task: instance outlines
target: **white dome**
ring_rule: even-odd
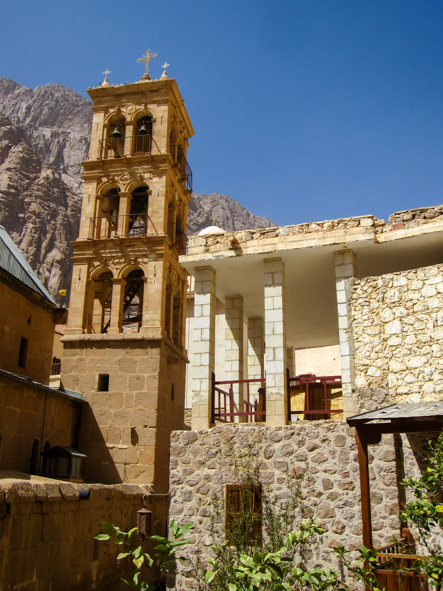
[[[198,233],[199,236],[214,235],[214,234],[218,235],[226,233],[225,232],[225,231],[219,227],[215,226],[210,226],[206,228],[205,228]]]

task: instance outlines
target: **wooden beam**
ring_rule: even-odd
[[[362,521],[363,535],[363,545],[369,548],[373,549],[371,513],[370,490],[369,476],[368,453],[368,443],[363,434],[356,428],[356,441],[358,449],[358,457],[360,478],[361,500]]]

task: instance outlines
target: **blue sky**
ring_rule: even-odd
[[[140,78],[144,67],[135,61],[149,48],[160,56],[152,62],[151,77],[160,77],[165,59],[169,63],[168,76],[176,78],[196,131],[187,156],[194,173],[194,191],[200,193],[220,192],[233,197],[254,213],[283,224],[369,214],[384,218],[394,211],[443,202],[443,2],[431,0],[180,0],[135,1],[95,0],[17,0],[13,3],[0,0],[1,13],[6,16],[0,39],[0,75],[31,87],[58,82],[86,96],[85,89],[102,81],[104,68],[110,68],[110,83],[131,82]]]

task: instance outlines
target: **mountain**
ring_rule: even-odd
[[[72,270],[70,242],[76,238],[80,217],[82,182],[81,162],[87,158],[92,117],[91,102],[73,91],[58,84],[39,86],[33,90],[8,79],[0,78],[0,224],[4,226],[50,293],[61,304],[62,300],[58,293],[61,288],[69,290]],[[214,223],[227,231],[263,227],[273,225],[268,219],[255,216],[234,200],[218,193],[207,195],[194,195],[190,207],[187,234],[191,235]]]
[[[251,213],[239,203],[230,197],[217,193],[212,193],[208,195],[198,194],[194,194],[189,207],[188,222],[188,235],[194,235],[204,228],[212,225],[216,225],[227,231],[267,227],[276,225],[268,219],[264,217],[257,216]]]

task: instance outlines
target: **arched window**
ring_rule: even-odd
[[[115,188],[108,190],[103,196],[102,211],[102,220],[100,232],[100,237],[112,237],[118,235],[118,222],[120,199],[119,194],[119,190]]]
[[[112,289],[113,286],[112,281],[113,275],[111,271],[104,271],[95,278],[93,280],[94,297],[92,307],[92,311],[89,316],[88,328],[90,333],[107,333],[111,319]]]
[[[126,281],[125,288],[123,309],[122,332],[137,332],[140,330],[142,323],[144,284],[144,274],[142,270],[137,269],[132,271],[126,276],[125,281]]]
[[[148,230],[148,218],[149,188],[146,186],[136,188],[132,193],[131,200],[129,227],[128,236],[138,236],[147,234]]]
[[[106,135],[106,149],[104,157],[107,158],[119,158],[125,154],[125,146],[126,120],[122,115],[113,117],[108,125]]]
[[[152,145],[152,116],[143,116],[136,122],[134,151],[137,153],[150,153]]]
[[[39,464],[39,440],[35,439],[32,446],[31,456],[30,463],[30,468],[29,473],[34,475],[38,474]]]
[[[166,291],[166,295],[165,318],[165,328],[167,336],[171,339],[172,311],[172,284],[170,274],[169,272],[167,276]]]

